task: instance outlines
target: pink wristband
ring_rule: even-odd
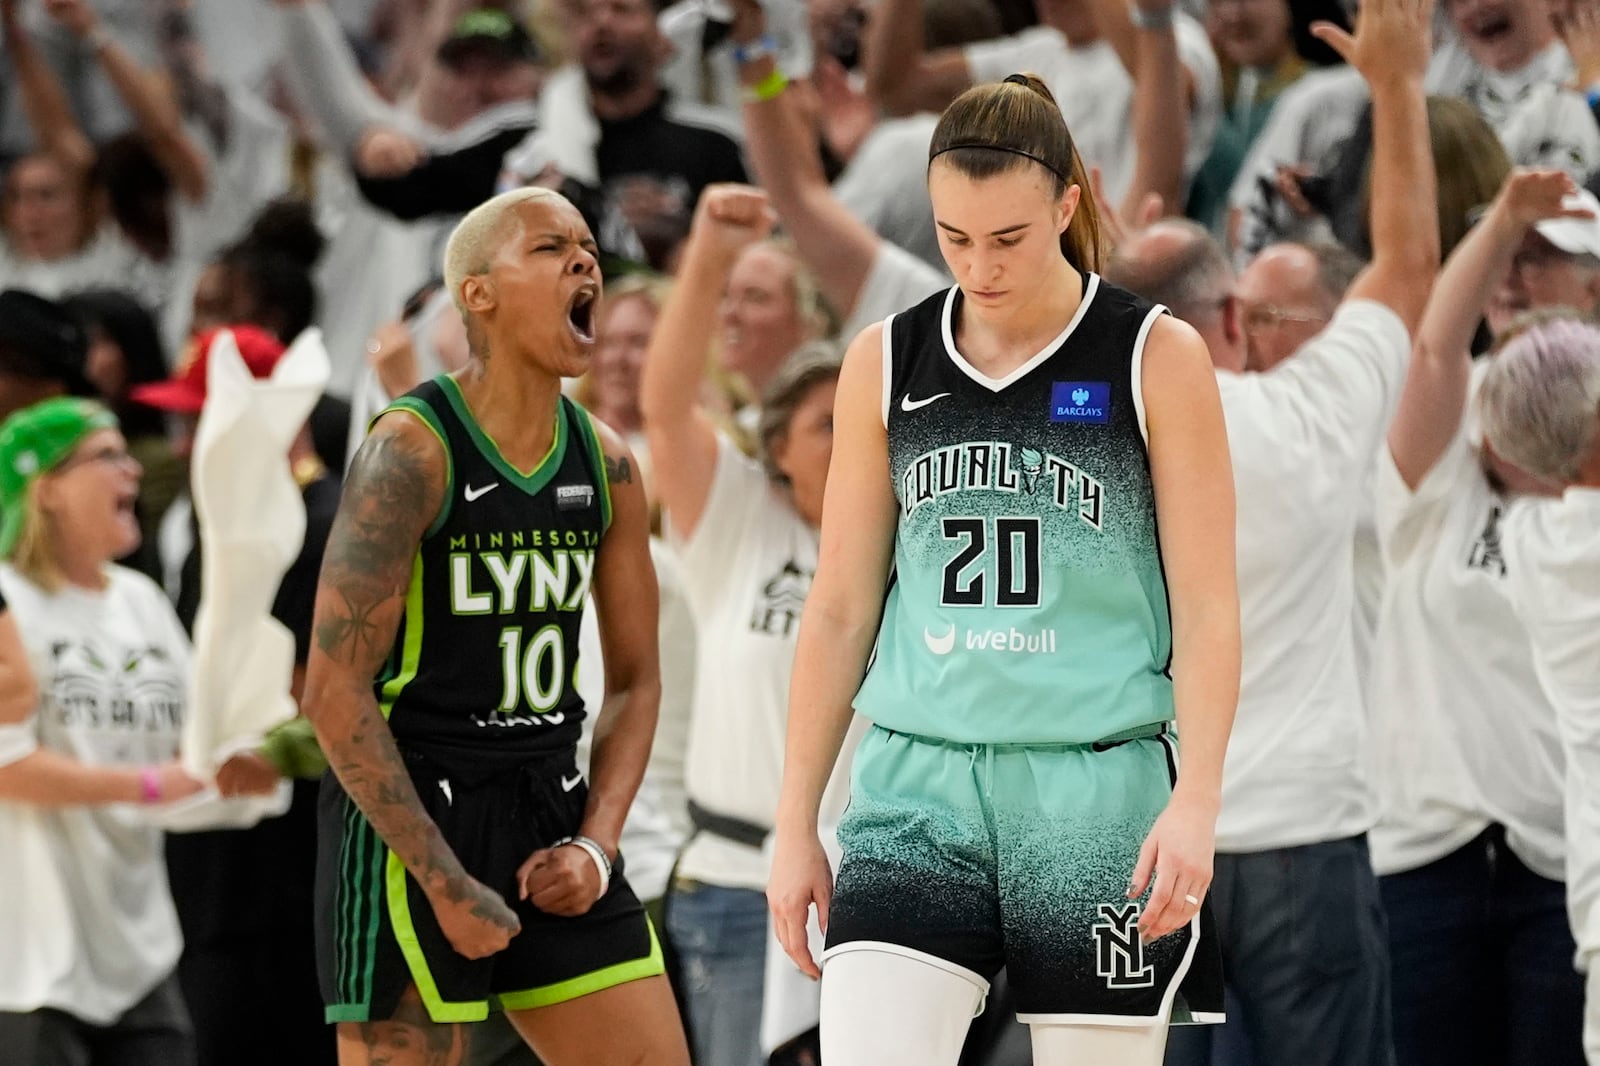
[[[162,798],[162,789],[157,771],[153,768],[145,767],[140,774],[141,796],[144,803],[156,803]]]

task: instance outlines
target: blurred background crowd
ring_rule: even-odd
[[[1600,171],[1600,5],[1593,0],[1441,0],[1425,90],[1443,274],[1387,386],[1361,389],[1387,339],[1357,331],[1348,365],[1299,359],[1340,323],[1345,287],[1386,246],[1377,204],[1410,192],[1373,183],[1381,140],[1368,83],[1307,31],[1315,19],[1349,25],[1359,12],[1331,0],[178,0],[0,0],[0,419],[61,396],[94,397],[117,416],[122,441],[87,453],[107,427],[46,410],[42,469],[0,481],[0,508],[27,513],[0,577],[32,678],[14,683],[0,654],[0,841],[24,811],[47,811],[62,848],[7,859],[0,886],[1,1010],[93,1033],[147,1027],[207,1065],[333,1062],[310,946],[316,767],[269,752],[231,774],[303,774],[288,814],[247,830],[153,836],[109,812],[197,787],[171,764],[177,728],[155,713],[154,676],[182,714],[181,669],[203,579],[186,471],[217,330],[229,328],[251,373],[266,378],[295,338],[319,328],[334,375],[288,458],[307,507],[307,540],[273,607],[306,655],[317,572],[345,468],[371,417],[392,398],[472,357],[440,272],[443,240],[461,215],[499,190],[533,182],[561,189],[583,212],[601,245],[607,285],[593,368],[572,391],[634,446],[659,509],[664,691],[656,751],[624,844],[630,880],[662,929],[699,1066],[808,1061],[781,1021],[792,983],[768,967],[765,845],[777,800],[793,639],[816,560],[839,348],[859,329],[950,285],[925,188],[927,147],[939,110],[968,85],[1032,70],[1051,87],[1094,177],[1110,280],[1164,303],[1207,336],[1220,371],[1283,382],[1260,402],[1305,415],[1302,497],[1240,482],[1246,677],[1218,840],[1242,902],[1263,855],[1301,881],[1272,889],[1287,909],[1345,900],[1347,928],[1296,912],[1224,932],[1235,1021],[1197,1044],[1174,1038],[1172,1063],[1283,1065],[1342,1059],[1273,1056],[1275,949],[1312,956],[1311,987],[1355,977],[1392,1017],[1399,1063],[1582,1063],[1588,888],[1571,781],[1586,742],[1544,672],[1506,528],[1525,501],[1560,498],[1563,485],[1499,461],[1470,399],[1499,345],[1555,319],[1588,322],[1600,306],[1600,203],[1581,189]],[[73,963],[48,969],[31,915],[48,870],[97,922],[71,932]],[[971,1063],[1028,1061],[1001,988],[970,1043]],[[1330,841],[1354,841],[1367,880],[1346,883],[1292,859]],[[95,662],[111,616],[150,648],[149,661]],[[1307,522],[1351,531],[1340,560],[1296,554]],[[486,1022],[472,1061],[529,1062],[509,1031]],[[90,741],[98,698],[138,741]],[[734,224],[718,205],[754,195],[768,207],[763,225]],[[1590,578],[1569,607],[1600,633],[1600,581]],[[1341,573],[1350,589],[1329,599],[1297,573]],[[0,1063],[62,1060],[0,1041]],[[126,567],[106,591],[92,575],[112,559]],[[1372,424],[1319,415],[1365,404]],[[599,674],[579,676],[596,706]]]

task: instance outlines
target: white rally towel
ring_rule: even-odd
[[[534,180],[548,168],[595,188],[601,184],[596,152],[600,137],[599,123],[594,115],[582,69],[573,64],[557,69],[547,80],[540,94],[540,126],[506,154],[500,189],[513,188]]]
[[[230,332],[216,337],[208,369],[207,400],[197,431],[191,467],[191,491],[199,523],[204,581],[196,623],[191,698],[181,744],[185,767],[206,781],[232,754],[257,749],[267,731],[295,716],[296,708],[289,691],[294,662],[294,637],[269,613],[283,576],[302,548],[306,521],[302,495],[289,466],[288,451],[328,381],[331,367],[318,330],[309,329],[294,341],[268,379],[256,380],[244,364]],[[161,820],[168,829],[249,825],[287,810],[290,786],[285,780],[273,795],[219,802],[214,791],[166,809]]]

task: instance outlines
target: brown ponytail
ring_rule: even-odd
[[[1080,196],[1071,222],[1061,237],[1061,250],[1068,263],[1081,272],[1100,271],[1102,259],[1101,227],[1087,172],[1051,91],[1035,74],[1013,74],[1003,82],[974,86],[963,93],[946,108],[935,130],[929,150],[929,162],[941,157],[960,173],[972,179],[984,179],[1034,162],[1054,177],[1054,195],[1059,198],[1071,184],[1079,186]]]

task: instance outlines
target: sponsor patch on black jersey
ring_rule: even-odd
[[[593,505],[594,499],[594,487],[587,485],[576,484],[556,487],[556,502],[559,511],[567,511],[584,509]]]

